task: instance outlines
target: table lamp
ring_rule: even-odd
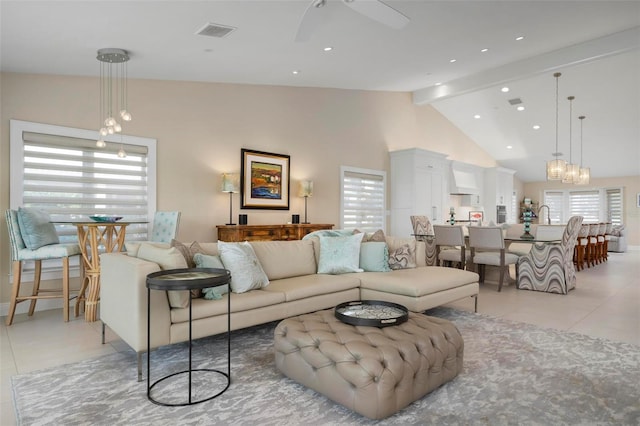
[[[308,220],[307,219],[307,199],[312,196],[313,192],[313,181],[309,181],[307,180],[305,181],[301,181],[300,184],[299,195],[300,197],[304,197],[305,203],[305,209],[304,224],[309,224]]]
[[[229,193],[230,202],[229,221],[226,225],[234,225],[232,217],[232,199],[233,193],[239,192],[239,175],[236,173],[222,173],[222,180],[221,191],[224,193]]]

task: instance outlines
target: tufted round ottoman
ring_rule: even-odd
[[[283,320],[277,326],[274,333],[276,366],[286,376],[369,418],[376,419],[384,418],[402,409],[441,385],[455,378],[462,369],[464,343],[456,327],[450,321],[410,312],[408,321],[400,325],[382,328],[347,325],[334,317],[334,310],[330,309]]]

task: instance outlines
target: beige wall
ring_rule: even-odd
[[[623,222],[627,227],[628,244],[634,246],[640,246],[640,209],[637,205],[638,194],[640,194],[640,176],[632,176],[628,177],[604,178],[592,178],[590,184],[586,186],[574,187],[577,189],[603,188],[614,187],[622,187],[624,192],[623,215]],[[543,200],[543,196],[544,190],[555,189],[567,189],[569,185],[558,182],[534,182],[534,183],[524,183],[524,196],[520,198],[528,197],[535,201]]]
[[[339,169],[341,165],[388,170],[390,150],[418,147],[448,154],[452,159],[487,167],[496,165],[494,160],[430,106],[414,106],[409,93],[400,93],[146,80],[131,80],[129,84],[129,108],[135,119],[124,129],[126,134],[155,138],[158,142],[158,176],[157,209],[162,210],[180,210],[182,214],[179,236],[181,240],[212,241],[216,239],[215,225],[227,223],[229,211],[228,195],[220,192],[220,173],[240,171],[240,147],[291,155],[291,198],[289,211],[245,210],[250,224],[286,223],[293,213],[303,213],[303,200],[296,197],[298,180],[309,179],[314,180],[314,195],[309,201],[309,221],[339,224]],[[86,129],[98,129],[98,82],[96,78],[4,73],[0,75],[1,106],[0,187],[0,209],[9,208],[9,118]],[[9,252],[6,225],[0,227],[1,242],[0,249],[2,276],[0,302],[8,299]],[[234,195],[234,220],[237,220],[239,201],[238,195]]]

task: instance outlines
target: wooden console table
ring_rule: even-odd
[[[329,230],[333,228],[334,224],[283,224],[279,225],[217,225],[218,236],[218,240],[228,242],[256,241],[257,240],[269,240],[273,241],[280,240],[300,240],[306,235],[314,231],[321,230]]]

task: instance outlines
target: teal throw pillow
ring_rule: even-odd
[[[364,272],[359,266],[360,254],[360,247],[364,234],[360,233],[355,235],[339,237],[331,237],[319,236],[320,246],[320,252],[318,269],[318,273],[331,274],[339,274],[353,272]]]
[[[58,244],[59,240],[54,224],[50,222],[50,217],[48,213],[42,210],[34,208],[25,208],[19,207],[17,214],[19,227],[22,238],[27,248],[34,250],[47,245]]]
[[[373,272],[389,272],[391,269],[388,264],[389,260],[389,253],[387,244],[384,242],[367,242],[361,244],[360,251],[360,266],[364,271]]]
[[[195,253],[193,259],[197,268],[217,268],[224,269],[224,266],[218,255],[207,255],[200,253]],[[212,300],[221,300],[223,295],[229,292],[229,286],[227,285],[219,286],[202,289],[202,294],[205,299]]]

